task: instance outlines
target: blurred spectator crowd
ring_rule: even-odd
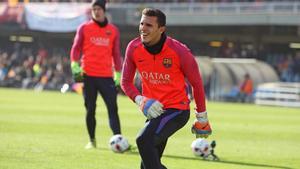
[[[13,87],[26,89],[45,90],[43,89],[52,90],[60,90],[64,84],[72,85],[73,82],[70,70],[69,51],[64,47],[56,47],[46,48],[42,45],[38,45],[38,47],[27,46],[20,43],[15,43],[12,48],[0,47],[0,87]],[[293,53],[295,54],[273,53],[263,53],[250,48],[248,49],[243,47],[239,48],[232,48],[220,47],[217,53],[220,57],[230,57],[249,58],[254,58],[266,61],[268,63],[274,67],[278,74],[281,81],[288,82],[300,82],[300,51]],[[259,56],[262,53],[264,57]],[[209,56],[214,56],[213,53]]]
[[[278,53],[268,54],[266,57],[266,62],[267,62],[273,66],[277,72],[279,76],[281,81],[286,82],[300,82],[300,52],[298,52],[294,55],[290,54],[285,55],[287,54]]]
[[[15,43],[13,49],[4,48],[0,47],[0,87],[14,87],[19,88],[41,90],[45,89],[50,90],[54,90],[59,89],[66,83],[70,84],[72,81],[69,65],[69,58],[64,49],[55,48],[50,51],[42,47],[35,49],[28,47],[22,46],[18,43]]]
[[[281,81],[286,82],[300,82],[300,51],[292,50],[288,52],[273,51],[268,47],[264,46],[254,47],[253,44],[243,44],[240,42],[230,42],[225,39],[220,47],[214,52],[210,49],[207,49],[206,54],[211,57],[234,58],[254,58],[265,62],[269,64],[274,68],[278,75]],[[272,47],[273,49],[277,47]]]

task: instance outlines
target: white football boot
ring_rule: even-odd
[[[96,144],[96,140],[91,140],[90,143],[89,141],[85,147],[85,149],[93,149],[97,147]]]

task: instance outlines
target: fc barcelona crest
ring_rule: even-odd
[[[106,35],[109,36],[110,36],[112,32],[110,30],[106,30]]]
[[[172,65],[172,59],[170,58],[164,58],[163,60],[163,64],[165,68],[170,68]]]

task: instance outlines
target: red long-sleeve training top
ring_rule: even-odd
[[[103,27],[100,27],[95,21],[91,20],[78,27],[70,55],[71,61],[79,61],[81,58],[81,66],[86,74],[90,76],[101,77],[113,77],[113,67],[117,71],[121,71],[121,65],[120,42],[120,36],[119,31],[117,27],[110,23]]]
[[[148,52],[143,45],[139,37],[129,43],[127,47],[122,73],[121,86],[126,95],[128,95],[133,101],[136,96],[140,94],[133,82],[136,70],[140,73],[142,82],[142,95],[151,98],[157,99],[164,105],[164,109],[169,108],[174,108],[182,110],[190,109],[188,96],[186,90],[186,86],[185,79],[187,79],[193,88],[193,94],[195,99],[197,112],[202,112],[206,111],[205,100],[205,95],[201,77],[198,67],[194,57],[186,46],[179,42],[169,37],[168,36],[160,53],[153,55]]]

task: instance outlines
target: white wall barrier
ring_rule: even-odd
[[[267,105],[278,106],[291,107],[295,107],[300,108],[300,83],[289,83],[280,82],[276,83],[266,83],[258,85],[257,90],[255,96],[255,103],[259,105]]]

